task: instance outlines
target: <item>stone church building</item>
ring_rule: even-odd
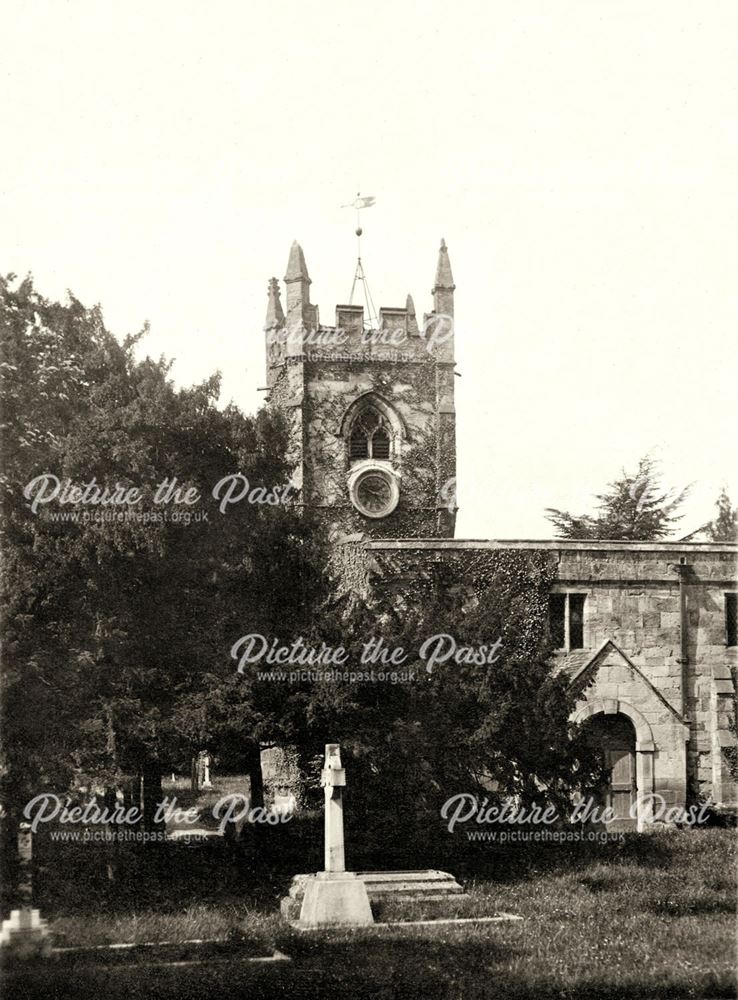
[[[347,546],[364,567],[357,577],[379,587],[410,587],[437,562],[455,563],[472,575],[475,562],[494,549],[546,554],[556,567],[549,600],[550,622],[559,664],[584,691],[572,719],[586,724],[605,749],[611,774],[607,802],[624,818],[640,798],[656,792],[655,812],[646,799],[633,808],[639,830],[659,817],[660,805],[683,807],[701,798],[729,808],[738,804],[734,675],[738,661],[736,560],[738,545],[721,543],[536,540],[463,540],[454,538],[456,457],[455,440],[454,282],[447,248],[442,241],[432,293],[434,309],[419,320],[410,295],[403,307],[382,308],[367,318],[361,305],[337,305],[334,326],[322,325],[310,295],[311,282],[301,246],[293,244],[289,256],[284,307],[277,279],[270,280],[266,325],[268,400],[287,414],[291,429],[291,447],[303,503],[321,511],[332,525],[337,546]]]

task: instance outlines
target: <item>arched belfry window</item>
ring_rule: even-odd
[[[390,429],[383,415],[372,407],[368,407],[358,414],[352,425],[349,440],[349,456],[351,461],[358,461],[364,459],[389,459],[391,452],[391,434]]]

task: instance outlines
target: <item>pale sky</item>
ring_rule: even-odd
[[[363,257],[375,305],[402,306],[411,292],[419,315],[429,310],[439,238],[447,240],[456,286],[457,415],[459,502],[458,537],[543,538],[553,535],[543,507],[589,510],[591,495],[648,451],[660,458],[669,484],[695,483],[681,534],[710,519],[721,484],[738,500],[735,385],[736,351],[738,5],[732,0],[508,0],[317,2],[38,2],[4,1],[1,75],[0,269],[33,273],[41,293],[60,298],[68,287],[86,304],[102,303],[107,325],[120,337],[152,322],[143,353],[177,358],[172,374],[180,385],[223,371],[223,397],[252,412],[259,404],[264,377],[263,326],[268,278],[284,276],[291,240],[302,243],[323,323],[333,323],[335,303],[347,301],[355,262],[354,214],[340,207],[360,191],[378,200],[364,215]]]

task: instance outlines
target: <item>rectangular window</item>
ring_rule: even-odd
[[[738,645],[738,593],[725,593],[725,611],[726,633],[726,645],[730,647]]]
[[[569,604],[569,649],[580,649],[584,647],[584,604],[586,595],[582,594],[568,594]]]
[[[554,648],[570,650],[584,648],[584,607],[586,595],[575,593],[551,593],[549,597],[549,628]]]
[[[554,646],[557,650],[565,647],[565,617],[566,595],[554,593],[549,595],[549,627]]]

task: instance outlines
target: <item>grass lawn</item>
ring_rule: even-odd
[[[211,789],[201,789],[197,792],[192,792],[189,778],[179,777],[162,781],[162,793],[171,803],[175,802],[178,810],[184,811],[196,809],[199,816],[198,821],[192,824],[179,819],[170,820],[167,824],[167,830],[170,834],[176,831],[188,831],[194,829],[217,830],[221,824],[213,815],[213,807],[223,797],[232,795],[249,796],[250,785],[248,777],[239,775],[219,776]]]
[[[43,989],[51,997],[111,995],[209,998],[235,989],[244,996],[375,998],[605,998],[621,1000],[734,997],[735,830],[703,830],[627,835],[623,843],[509,847],[505,852],[485,846],[463,865],[446,865],[464,882],[468,895],[449,904],[383,903],[375,914],[380,921],[451,915],[472,916],[507,912],[523,916],[523,922],[300,933],[281,922],[277,903],[295,869],[275,863],[255,869],[221,843],[191,848],[169,845],[161,850],[157,869],[141,870],[137,896],[109,895],[103,900],[61,898],[52,892],[38,900],[60,944],[226,937],[243,943],[245,954],[267,954],[276,948],[293,957],[290,965],[254,967],[228,959],[172,968],[50,965],[28,972],[14,983],[15,996],[35,996]]]

